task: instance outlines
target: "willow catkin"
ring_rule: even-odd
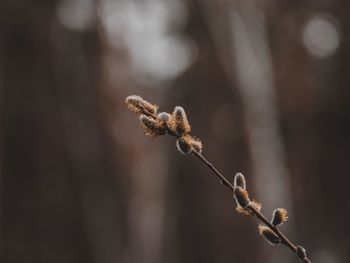
[[[157,112],[158,107],[155,105],[145,100],[141,97],[137,95],[131,95],[126,98],[126,103],[129,109],[134,112],[139,113],[143,113],[141,112],[145,111],[151,114],[156,114]]]
[[[273,245],[277,244],[281,242],[281,240],[269,227],[260,224],[258,227],[259,233],[262,236],[271,244]]]
[[[176,142],[176,145],[179,152],[186,155],[187,154],[188,154],[192,151],[192,147],[189,141],[184,137],[180,137]]]
[[[200,140],[197,138],[191,137],[190,143],[193,149],[199,153],[201,153],[203,148],[203,146],[201,140]]]
[[[250,201],[248,192],[246,190],[239,186],[235,186],[234,189],[234,196],[237,203],[237,204],[243,208],[245,208],[249,205]]]
[[[274,210],[272,217],[271,224],[275,226],[281,225],[283,223],[288,220],[287,210],[283,208],[278,208]]]
[[[302,260],[306,258],[307,256],[306,257],[306,252],[305,248],[304,248],[299,245],[298,245],[296,249],[297,254],[300,259]]]
[[[151,137],[155,137],[159,135],[163,135],[166,133],[166,129],[165,128],[159,121],[145,115],[141,115],[140,118],[141,123],[145,131],[146,135]]]
[[[184,135],[185,135],[191,132],[191,127],[187,118],[187,116],[184,109],[180,106],[176,106],[172,114],[176,122],[176,133],[181,136]]]
[[[241,173],[236,173],[235,177],[234,178],[234,186],[239,186],[243,188],[244,189],[246,189],[246,181],[244,175]]]

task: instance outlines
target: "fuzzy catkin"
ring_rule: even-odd
[[[287,214],[287,210],[283,208],[278,208],[274,210],[271,222],[272,225],[276,226],[280,225],[284,222],[287,221],[288,217]]]
[[[187,138],[181,137],[176,141],[176,145],[179,152],[185,155],[190,153],[192,151],[192,147],[188,140],[185,139]]]
[[[180,135],[180,136],[185,135],[191,132],[191,127],[187,118],[187,116],[184,109],[180,106],[176,106],[173,112],[173,116],[176,122],[176,133]]]
[[[159,135],[164,135],[166,132],[166,130],[164,126],[157,120],[152,119],[152,118],[145,115],[141,115],[140,118],[141,123],[145,131],[146,135],[151,137],[155,137]]]
[[[258,226],[259,232],[259,234],[265,238],[269,243],[273,245],[277,244],[281,242],[281,239],[268,227],[264,225],[260,225]]]
[[[234,186],[239,186],[243,188],[244,189],[246,189],[246,181],[244,175],[241,173],[236,173],[235,177],[234,178]]]
[[[170,118],[171,117],[169,113],[165,112],[160,112],[162,113],[159,113],[157,117],[158,117],[159,121],[163,122],[167,122]]]
[[[197,138],[193,138],[193,136],[190,142],[191,145],[193,149],[199,153],[201,153],[203,148],[202,142]]]
[[[239,186],[235,186],[234,189],[234,196],[236,201],[238,205],[244,208],[245,208],[249,205],[250,201],[248,193],[246,190]]]
[[[302,260],[306,258],[306,252],[305,248],[304,248],[299,245],[298,245],[296,250],[298,257]]]
[[[145,100],[141,97],[137,95],[131,95],[126,98],[126,103],[131,111],[133,111],[137,113],[141,113],[144,111],[146,111],[151,114],[156,114],[157,112],[158,107],[155,105]]]

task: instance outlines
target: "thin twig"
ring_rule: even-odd
[[[282,244],[283,244],[288,247],[295,253],[296,253],[296,246],[281,232],[279,228],[272,225],[261,212],[257,210],[254,206],[248,205],[248,209],[262,222],[272,230],[281,240]],[[201,161],[212,171],[214,172],[214,174],[218,176],[221,181],[226,186],[232,191],[234,190],[234,186],[216,169],[214,165],[210,162],[201,154],[193,150],[193,154]],[[303,258],[303,262],[307,263],[311,263],[311,261],[307,258]]]
[[[214,172],[214,174],[218,176],[223,185],[224,185],[230,189],[232,191],[234,190],[234,186],[216,169],[214,165],[205,158],[202,154],[197,152],[198,151],[193,150],[193,155],[196,157],[206,165],[210,170]]]
[[[257,210],[252,206],[249,205],[248,207],[256,217],[272,230],[281,238],[282,243],[288,247],[294,252],[296,252],[296,246],[291,243],[292,242],[288,240],[288,238],[283,235],[278,228],[272,225],[261,212]]]
[[[232,185],[218,170],[218,169],[201,154],[201,143],[199,151],[194,147],[195,141],[189,134],[190,128],[186,115],[182,107],[177,107],[180,120],[180,124],[179,122],[176,127],[185,128],[184,122],[189,127],[187,132],[183,130],[180,132],[169,125],[167,121],[160,120],[156,114],[156,106],[149,103],[138,96],[129,96],[127,100],[128,105],[131,106],[131,110],[135,111],[140,114],[147,116],[144,125],[147,131],[151,131],[151,134],[162,135],[167,134],[171,136],[176,137],[178,141],[182,139],[184,144],[184,149],[179,149],[183,154],[191,153],[204,164],[219,178],[221,183],[228,188],[235,194],[236,184]],[[312,263],[306,256],[305,249],[302,255],[298,254],[298,247],[300,250],[301,247],[294,245],[279,229],[276,224],[271,223],[249,199],[248,194],[245,189],[242,191],[246,192],[246,197],[247,204],[244,208],[249,214],[253,215],[274,233],[281,243],[286,246],[300,258],[304,263]],[[175,118],[169,115],[169,118]],[[147,117],[151,118],[152,120],[147,119]],[[186,135],[187,139],[190,141],[186,141]]]

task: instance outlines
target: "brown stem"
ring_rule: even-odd
[[[207,166],[210,170],[214,172],[214,174],[218,176],[223,185],[224,185],[233,191],[234,189],[233,185],[216,169],[214,165],[207,160],[202,154],[194,150],[193,151],[193,155],[195,156]]]
[[[297,255],[297,250],[295,245],[280,231],[278,227],[272,225],[261,212],[251,205],[248,205],[247,209],[248,209],[262,222],[268,227],[281,239],[281,243],[288,247]],[[233,193],[234,189],[234,186],[216,169],[214,165],[210,162],[200,153],[194,150],[192,150],[193,155],[202,162],[219,178],[223,185],[229,188]],[[170,128],[166,126],[167,131],[168,135],[178,138],[181,137],[177,133],[173,132]],[[146,115],[155,119],[157,119],[156,115],[151,113],[144,109],[141,109],[141,112]],[[301,261],[307,263],[311,263],[311,261],[306,257]]]
[[[281,240],[281,243],[288,247],[296,254],[297,254],[296,250],[296,246],[280,231],[278,227],[272,225],[266,218],[263,214],[254,207],[250,205],[246,208],[248,209],[262,222],[267,226],[277,235],[278,235]],[[216,176],[220,179],[222,183],[232,191],[234,190],[234,186],[216,169],[214,165],[210,162],[200,153],[196,151],[193,151],[193,155],[195,156],[201,161],[212,171],[213,171]],[[311,262],[307,257],[301,260],[304,262],[307,263],[311,263]]]
[[[291,243],[288,239],[288,238],[283,235],[278,228],[272,225],[261,212],[254,208],[253,206],[249,205],[248,204],[248,209],[261,221],[272,230],[280,237],[282,243],[288,247],[294,252],[296,252],[296,246]]]

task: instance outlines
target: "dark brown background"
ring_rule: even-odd
[[[160,105],[161,110],[171,111],[174,106],[181,105],[187,110],[194,133],[204,141],[204,154],[232,181],[235,171],[246,173],[250,194],[263,203],[263,211],[269,216],[275,207],[286,207],[290,212],[289,222],[282,228],[292,240],[304,246],[314,263],[345,263],[350,256],[349,238],[350,200],[348,195],[350,146],[349,1],[274,1],[218,0],[148,1],[106,0],[101,1],[67,0],[36,1],[6,0],[0,2],[0,209],[0,261],[5,263],[40,262],[50,263],[183,262],[297,262],[296,256],[284,247],[272,247],[258,236],[255,219],[235,214],[232,196],[205,167],[193,157],[179,155],[172,138],[149,139],[144,136],[135,116],[126,110],[124,100],[127,95],[137,94]],[[302,39],[309,22],[318,17],[339,34],[333,37],[322,30],[314,31],[316,44],[326,45],[320,55]],[[339,45],[327,52],[328,41],[336,41],[338,36]]]

